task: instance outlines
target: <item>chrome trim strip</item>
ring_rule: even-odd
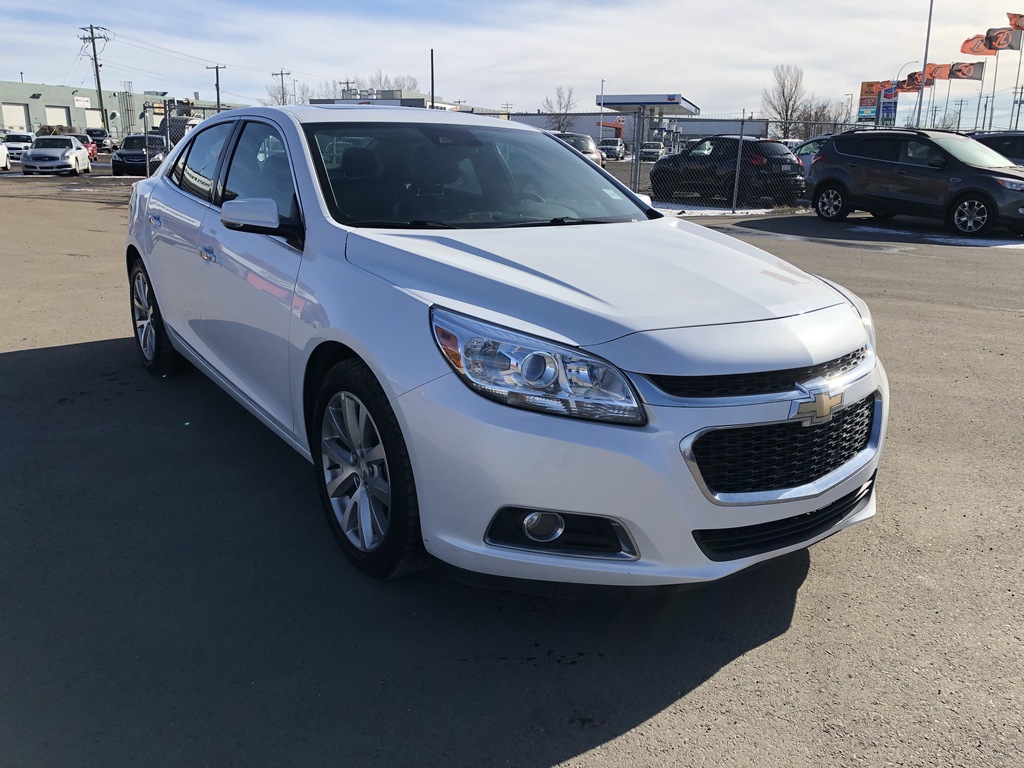
[[[686,398],[673,397],[658,388],[643,374],[628,372],[627,375],[639,393],[644,403],[652,406],[671,407],[714,408],[768,404],[807,398],[807,394],[797,386],[788,391],[767,394],[730,397]],[[825,379],[815,379],[794,384],[807,384],[813,381],[825,381],[832,391],[845,390],[858,381],[872,374],[878,363],[873,349],[868,344],[865,356],[857,366],[842,375]],[[737,376],[748,375],[739,372]]]
[[[874,411],[870,437],[867,446],[842,466],[813,482],[792,488],[750,493],[714,493],[704,481],[693,452],[693,445],[703,435],[719,429],[735,429],[793,423],[792,419],[704,428],[685,437],[680,444],[680,450],[703,495],[714,504],[720,506],[746,506],[803,500],[819,496],[847,480],[865,468],[878,455],[883,423],[884,408],[880,389],[872,392],[874,399]],[[844,405],[838,412],[861,402],[865,397],[856,402]]]

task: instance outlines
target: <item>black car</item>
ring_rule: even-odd
[[[1024,131],[1003,131],[999,132],[983,132],[969,134],[974,138],[1009,159],[1018,165],[1024,165]]]
[[[917,129],[855,129],[832,137],[818,152],[811,167],[808,183],[812,190],[812,202],[819,217],[828,221],[839,221],[855,210],[864,210],[881,219],[900,214],[941,218],[963,235],[981,235],[1000,223],[1016,231],[1024,231],[1024,170],[996,151],[969,136],[949,131]]]
[[[791,205],[804,196],[805,186],[800,162],[782,142],[767,139],[723,135],[706,137],[698,140],[681,153],[663,156],[655,162],[650,172],[653,199],[670,200],[677,196],[719,197],[731,202],[736,190],[740,204],[755,203],[769,197],[777,204]],[[736,187],[737,167],[739,183]]]
[[[169,149],[165,137],[154,134],[133,134],[125,137],[120,146],[113,154],[111,160],[112,173],[114,176],[127,175],[149,176],[159,167]]]

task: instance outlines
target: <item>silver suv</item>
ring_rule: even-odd
[[[598,147],[606,156],[610,160],[620,160],[624,159],[626,152],[625,142],[620,138],[602,138],[598,143]]]

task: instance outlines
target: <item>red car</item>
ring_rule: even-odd
[[[73,136],[75,138],[88,150],[90,161],[97,159],[98,147],[91,137],[83,133],[70,133],[65,135]]]

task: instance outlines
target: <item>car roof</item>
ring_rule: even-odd
[[[294,105],[240,108],[223,112],[210,118],[210,120],[246,116],[259,116],[282,119],[286,117],[296,123],[303,124],[328,123],[342,121],[346,122],[387,123],[422,123],[458,125],[471,125],[537,132],[537,128],[521,123],[468,113],[408,107],[374,105]]]

